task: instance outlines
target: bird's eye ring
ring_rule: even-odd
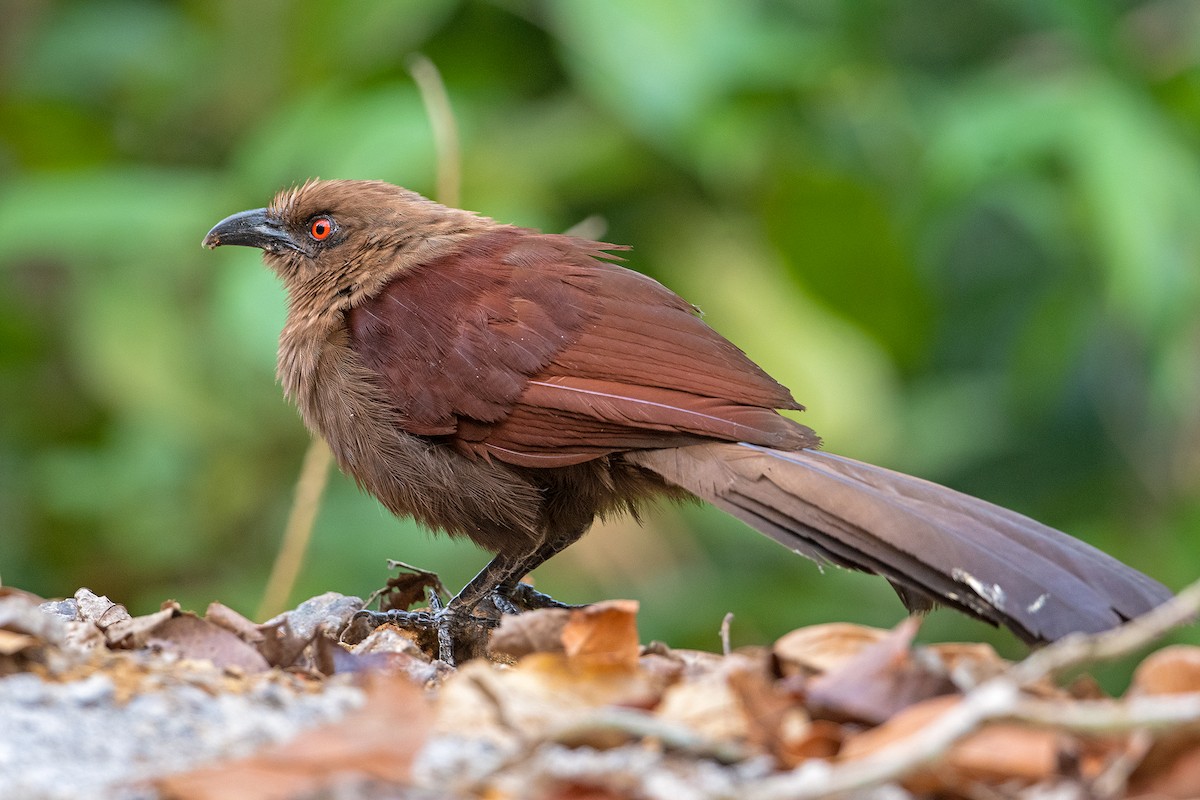
[[[309,233],[312,239],[318,241],[322,241],[328,238],[334,230],[335,226],[333,220],[327,216],[319,216],[312,219],[309,226]]]

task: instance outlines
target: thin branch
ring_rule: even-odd
[[[283,611],[302,567],[328,477],[332,454],[326,442],[320,436],[314,436],[309,445],[296,484],[295,495],[279,551],[276,556],[257,614],[258,620],[265,620]]]
[[[432,130],[437,157],[437,175],[436,198],[439,202],[449,206],[460,205],[461,183],[461,157],[458,130],[449,97],[440,74],[433,62],[423,55],[417,54],[409,59],[409,70],[421,95]]]
[[[1117,734],[1142,729],[1156,730],[1200,721],[1200,693],[1177,694],[1134,697],[1121,700],[1085,701],[1056,701],[1027,698],[1020,700],[1007,715],[1008,719],[1056,729],[1088,734]]]

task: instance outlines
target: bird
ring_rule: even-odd
[[[230,215],[207,232],[202,245],[258,247],[287,292],[287,317],[279,339],[277,379],[310,430],[327,442],[341,469],[392,512],[454,537],[465,537],[495,557],[433,616],[443,661],[455,659],[454,638],[486,609],[509,613],[552,601],[519,581],[582,536],[597,518],[638,511],[654,499],[698,499],[712,504],[793,551],[820,563],[882,575],[912,613],[944,605],[1010,630],[1030,646],[1111,629],[1166,602],[1173,594],[1158,582],[1076,538],[1015,512],[932,482],[828,452],[812,430],[779,411],[803,409],[788,390],[702,319],[697,309],[654,279],[623,266],[626,247],[504,224],[479,214],[438,204],[410,190],[383,181],[311,180],[277,192],[269,206]]]

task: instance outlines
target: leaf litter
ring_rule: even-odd
[[[545,609],[505,618],[492,637],[490,655],[453,668],[429,658],[409,632],[390,625],[342,640],[362,601],[330,592],[260,625],[216,602],[201,617],[167,601],[158,612],[133,617],[120,605],[82,588],[73,598],[49,602],[12,588],[0,589],[0,796],[216,798],[400,797],[479,798],[661,798],[804,797],[903,798],[1192,797],[1200,795],[1200,647],[1168,646],[1142,660],[1125,695],[1110,699],[1086,676],[1061,687],[1053,670],[1006,662],[985,644],[915,644],[919,621],[911,617],[890,631],[837,622],[797,629],[768,646],[720,654],[639,642],[636,602],[617,600],[571,609]],[[406,607],[439,588],[435,575],[412,570],[388,586],[391,607]],[[11,728],[17,716],[57,732],[57,749]],[[49,724],[83,708],[99,716],[97,726]],[[268,727],[229,724],[231,714],[274,720]],[[73,743],[74,758],[63,758],[61,746],[74,735],[93,737]],[[122,740],[129,742],[126,770],[115,769]],[[238,729],[236,742],[212,731]],[[106,765],[81,757],[98,750]],[[144,719],[127,716],[140,703]]]

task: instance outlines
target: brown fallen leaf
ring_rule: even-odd
[[[488,646],[489,655],[517,659],[536,652],[564,652],[563,633],[572,612],[561,608],[547,608],[530,611],[517,615],[504,615],[499,626],[491,635]]]
[[[1155,739],[1129,780],[1130,791],[1149,796],[1168,798],[1192,798],[1200,796],[1200,725],[1192,724],[1164,732]],[[1188,645],[1172,645],[1150,654],[1135,669],[1127,697],[1186,694],[1200,690],[1200,647]]]
[[[848,623],[828,623],[804,627],[790,632],[775,642],[772,651],[784,676],[805,676],[829,671],[857,655],[862,649],[878,642],[889,635],[890,631]]]
[[[901,782],[910,791],[921,795],[943,792],[972,796],[979,794],[971,788],[976,784],[1000,784],[1010,781],[1027,785],[1050,779],[1057,774],[1060,754],[1071,740],[1058,732],[1014,723],[997,722],[988,724],[954,744],[938,759],[930,764],[914,765],[914,770]],[[891,745],[902,746],[908,738],[917,734],[962,700],[957,696],[940,696],[915,704],[898,713],[883,724],[847,738],[838,756],[840,761],[851,761],[874,754]]]
[[[146,646],[147,640],[160,625],[181,613],[179,605],[173,601],[167,601],[159,611],[136,617],[127,617],[103,628],[106,639],[110,648],[135,650]]]
[[[640,642],[637,629],[638,602],[630,600],[612,600],[570,610],[568,619],[562,630],[561,638],[564,651],[569,661],[611,665],[630,668],[636,667],[640,651]]]
[[[746,721],[746,738],[749,743],[759,749],[770,753],[782,767],[791,768],[814,755],[816,740],[813,736],[813,722],[808,712],[792,692],[785,689],[781,682],[770,680],[765,651],[757,658],[746,658],[741,663],[733,662],[727,671],[727,682],[737,701],[742,716]],[[734,653],[725,660],[730,661]]]
[[[124,606],[116,603],[105,596],[97,595],[87,588],[80,588],[74,595],[77,611],[76,621],[92,623],[101,631],[105,631],[114,624],[130,620],[131,616]]]
[[[741,742],[750,740],[752,723],[730,678],[730,673],[749,667],[742,655],[735,653],[724,658],[721,668],[674,684],[667,688],[655,710],[655,715],[664,720],[679,724],[712,741],[726,741]]]
[[[857,653],[809,680],[804,689],[809,710],[814,716],[835,721],[858,721],[874,724],[882,723],[903,709],[928,698],[955,693],[956,688],[947,675],[941,661],[933,654],[923,649],[912,649],[912,642],[920,624],[918,618],[909,617],[886,636],[860,648]]]
[[[378,627],[364,639],[345,652],[341,644],[328,639],[317,639],[318,649],[328,647],[335,655],[340,652],[344,654],[335,658],[339,662],[334,671],[321,670],[327,674],[356,671],[383,670],[402,674],[418,685],[432,685],[453,672],[453,668],[441,662],[431,662],[408,634],[395,626],[389,624]]]
[[[385,588],[372,595],[368,600],[368,604],[378,595],[381,611],[396,610],[407,610],[415,605],[425,605],[429,602],[428,593],[434,593],[446,596],[446,590],[438,574],[397,561],[389,560],[388,569],[400,569],[404,571],[387,579]]]
[[[925,650],[934,654],[942,663],[947,673],[959,688],[977,685],[1006,671],[1011,667],[1011,662],[1002,658],[989,643],[936,643],[925,646]]]
[[[204,616],[205,620],[233,633],[245,642],[256,645],[262,641],[264,637],[257,623],[219,602],[213,602],[208,605]]]
[[[997,722],[989,724],[955,745],[948,754],[943,764],[954,773],[954,781],[941,768],[938,775],[950,788],[964,791],[973,783],[1000,783],[1012,780],[1030,784],[1049,779],[1059,773],[1059,756],[1066,748],[1070,737],[1055,731],[1011,723]]]
[[[363,683],[367,696],[364,706],[336,723],[305,731],[289,742],[266,748],[248,758],[224,763],[160,779],[156,786],[167,800],[285,800],[318,796],[356,781],[373,781],[400,788],[408,784],[412,759],[427,739],[435,716],[424,691],[403,678],[374,673]]]
[[[1128,692],[1129,696],[1161,695],[1187,693],[1200,691],[1200,647],[1180,644],[1166,647],[1147,656],[1136,668]]]
[[[1191,800],[1200,796],[1200,725],[1190,725],[1164,733],[1155,741],[1129,778],[1128,789],[1130,796],[1143,796],[1149,798],[1177,798]]]
[[[187,613],[165,619],[145,635],[145,645],[189,659],[198,660],[207,660],[224,669],[235,668],[247,673],[262,672],[270,667],[257,649],[226,629]]]
[[[648,709],[659,705],[666,683],[660,675],[646,673],[634,667],[583,658],[572,660],[564,654],[533,653],[510,667],[480,659],[466,663],[444,680],[439,692],[438,731],[489,740],[498,747],[510,747],[519,742],[533,741],[575,723],[589,711],[606,708]],[[609,739],[605,737],[597,746],[606,746]]]
[[[332,592],[327,592],[304,601],[294,609],[283,613],[258,626],[264,637],[257,647],[271,666],[315,668],[315,654],[310,646],[319,635],[327,635],[335,638],[347,625],[363,604],[361,599]]]

